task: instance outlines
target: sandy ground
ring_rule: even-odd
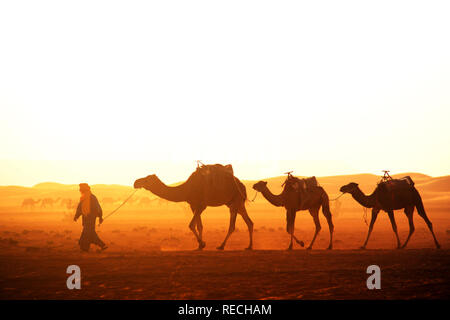
[[[0,212],[0,299],[409,299],[413,298],[450,299],[450,221],[445,211],[429,210],[429,215],[443,249],[436,250],[430,234],[422,220],[415,214],[416,230],[406,250],[396,250],[394,236],[386,214],[380,215],[366,251],[358,250],[368,231],[360,212],[340,214],[333,219],[336,227],[334,250],[327,251],[329,236],[325,219],[321,216],[322,230],[311,252],[297,246],[293,252],[286,251],[289,239],[285,229],[285,218],[282,210],[272,209],[268,211],[251,209],[251,217],[255,223],[254,250],[250,252],[242,250],[248,245],[248,234],[242,219],[238,217],[237,230],[231,237],[224,252],[215,249],[224,238],[228,225],[228,215],[225,207],[207,210],[203,216],[204,236],[207,246],[203,252],[194,251],[196,243],[188,227],[190,216],[188,212],[154,215],[125,211],[107,220],[99,229],[99,235],[110,247],[100,254],[94,247],[89,253],[81,253],[77,245],[82,223],[69,220],[70,216],[55,212]],[[309,213],[303,212],[298,215],[295,233],[308,245],[315,230]],[[381,267],[382,290],[367,290],[366,285],[366,268],[373,263]],[[81,267],[82,290],[67,290],[66,285],[66,267],[74,264]],[[396,215],[401,241],[406,238],[408,231],[406,217],[399,211]]]

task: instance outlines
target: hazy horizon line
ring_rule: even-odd
[[[19,187],[32,188],[38,185],[43,184],[57,184],[66,186],[77,185],[82,182],[70,183],[65,183],[54,181],[43,181],[30,185],[8,184],[6,185],[0,184],[0,187]],[[373,173],[369,173],[365,172],[365,173],[344,174],[330,175],[314,175],[318,178],[339,177],[348,176],[369,175],[382,177],[382,174],[378,175]],[[424,175],[431,178],[440,178],[450,176],[450,174],[435,176],[420,172],[399,172],[401,173],[390,174],[393,176],[408,174],[417,174]],[[282,177],[285,175],[278,175],[274,176],[256,179],[238,178],[242,181],[250,181],[267,180]],[[101,185],[120,186],[127,187],[133,187],[128,185],[119,183],[89,183],[90,186]],[[185,181],[187,180],[183,180],[171,183],[168,183],[168,185],[174,185]],[[302,175],[295,175],[298,177],[309,177]]]

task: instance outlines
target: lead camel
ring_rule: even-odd
[[[177,186],[168,186],[161,181],[157,176],[153,174],[135,181],[134,188],[144,188],[156,195],[169,201],[176,202],[188,202],[193,213],[193,217],[189,225],[189,227],[194,234],[198,242],[198,250],[202,250],[206,245],[202,237],[202,232],[203,228],[201,218],[202,213],[209,205],[214,207],[225,205],[229,208],[230,216],[229,228],[223,243],[216,249],[223,250],[228,239],[235,229],[237,214],[241,215],[247,225],[249,234],[249,245],[246,249],[251,251],[253,244],[252,240],[253,230],[253,223],[248,215],[245,206],[245,201],[247,200],[246,187],[233,174],[231,166],[211,165],[199,167],[190,176],[187,181]]]

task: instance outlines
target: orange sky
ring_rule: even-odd
[[[299,175],[328,175],[366,172],[379,174],[382,169],[389,169],[396,173],[414,171],[436,176],[448,174],[450,135],[448,124],[450,117],[450,42],[445,40],[450,26],[448,2],[380,1],[375,5],[358,1],[307,3],[289,1],[279,4],[257,1],[214,3],[208,1],[122,4],[101,1],[79,2],[75,5],[52,1],[30,2],[25,6],[14,2],[0,4],[0,108],[0,185],[31,185],[43,181],[131,184],[135,177],[157,172],[165,182],[184,180],[195,167],[195,159],[208,163],[232,163],[237,175],[247,180],[279,175],[290,169]]]

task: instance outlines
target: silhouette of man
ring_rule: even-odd
[[[78,205],[76,213],[74,217],[75,222],[82,214],[82,221],[83,229],[79,241],[80,248],[84,251],[88,251],[91,243],[95,244],[101,248],[101,250],[105,250],[107,247],[103,241],[99,238],[95,230],[96,217],[99,217],[99,223],[103,223],[102,213],[102,209],[95,195],[92,194],[89,185],[86,183],[79,183],[79,190],[81,194],[80,201]]]

